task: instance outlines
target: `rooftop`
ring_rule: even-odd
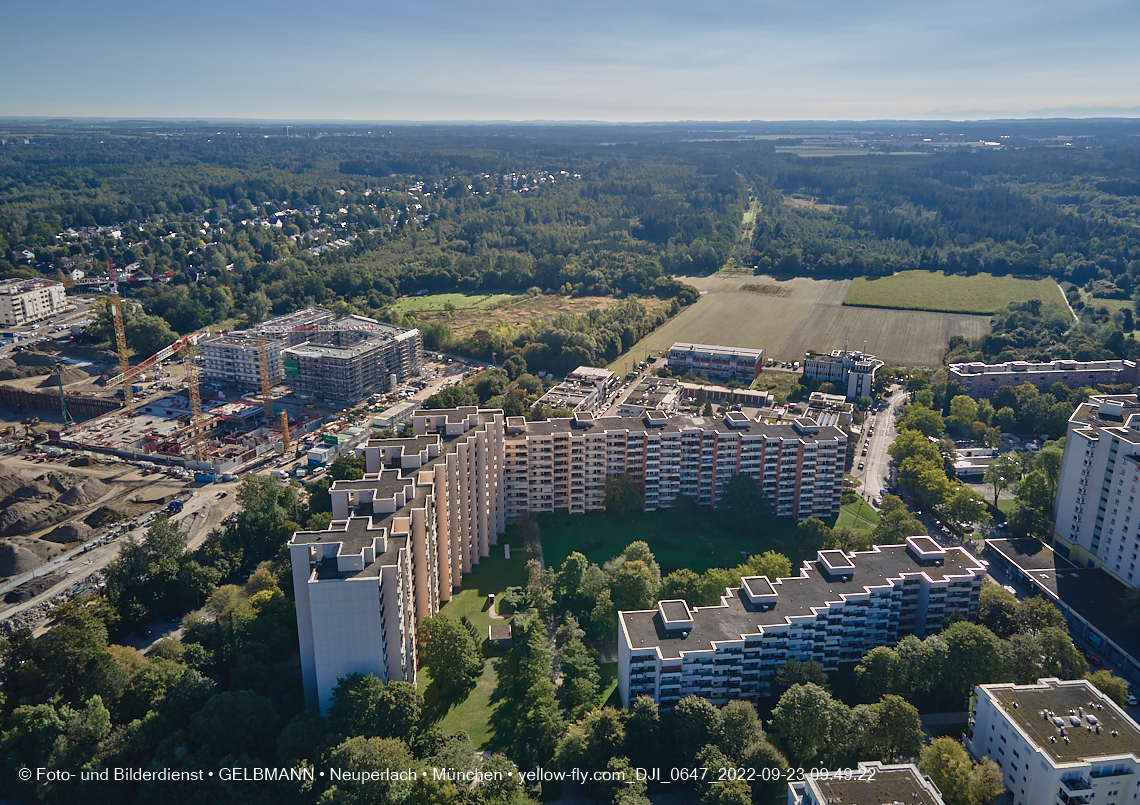
[[[1133,365],[1132,361],[1116,360],[1082,361],[1070,360],[1055,360],[1051,362],[1037,363],[1022,361],[1013,361],[996,364],[986,364],[982,362],[954,363],[949,365],[950,370],[963,374],[989,374],[1035,372],[1056,372],[1121,370]]]
[[[1123,602],[1128,589],[1125,584],[1100,568],[1079,568],[1036,539],[1023,538],[1019,539],[992,539],[986,541],[987,548],[1003,556],[1053,596],[1066,608],[1077,614],[1095,629],[1135,658],[1140,658],[1140,631],[1130,618]]]
[[[1026,733],[1032,743],[1057,763],[1062,763],[1131,754],[1140,759],[1140,727],[1092,684],[1085,680],[1061,681],[1057,679],[1045,679],[1032,686],[1001,685],[981,686],[995,699],[1008,719]],[[1061,735],[1061,728],[1069,741],[1065,741]]]
[[[943,805],[943,801],[932,782],[922,776],[914,765],[880,767],[876,764],[860,764],[860,768],[852,771],[852,779],[811,779],[810,783],[820,802],[847,805],[896,805],[901,802],[907,805]]]
[[[671,346],[669,351],[698,351],[723,354],[728,354],[758,359],[762,357],[764,350],[720,345],[713,345],[684,342],[676,342]]]
[[[397,514],[390,514],[380,518],[369,516],[354,516],[345,520],[333,521],[327,530],[314,532],[296,532],[289,543],[295,545],[340,543],[337,556],[359,555],[365,547],[372,546],[376,538],[385,537],[384,553],[378,555],[374,561],[365,565],[363,570],[339,571],[334,559],[326,559],[317,566],[318,579],[378,578],[383,567],[396,564],[401,550],[407,545],[407,535],[391,535],[391,525]]]
[[[680,414],[668,416],[661,427],[649,427],[642,417],[596,417],[590,427],[577,431],[581,433],[599,433],[623,431],[631,432],[678,433],[688,430],[713,430],[727,434],[764,434],[771,438],[779,438],[809,442],[829,441],[847,437],[838,427],[822,427],[817,434],[803,428],[797,429],[794,422],[774,424],[750,420],[746,427],[735,427],[721,418],[705,417]],[[572,420],[559,418],[540,422],[526,422],[526,434],[531,435],[543,435],[572,431]]]
[[[681,651],[711,650],[715,641],[740,640],[745,634],[756,634],[760,628],[787,624],[792,617],[815,615],[812,608],[845,601],[844,596],[863,593],[869,588],[886,586],[906,575],[925,575],[934,580],[978,574],[985,570],[980,563],[961,548],[946,549],[942,565],[921,565],[910,555],[906,545],[889,545],[847,555],[854,569],[846,573],[852,581],[829,580],[818,570],[816,561],[805,561],[799,576],[775,580],[773,584],[777,597],[775,605],[763,610],[752,604],[745,588],[732,588],[719,606],[699,607],[692,610],[693,629],[684,637],[665,628],[656,610],[626,611],[619,613],[634,650],[658,647],[663,658],[677,658]]]
[[[1140,413],[1140,402],[1136,394],[1121,394],[1119,395],[1093,395],[1088,402],[1080,404],[1069,420],[1074,423],[1082,423],[1092,428],[1122,427],[1131,415]],[[1140,432],[1132,432],[1132,438],[1140,440]]]

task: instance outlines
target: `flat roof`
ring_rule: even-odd
[[[681,651],[712,650],[714,641],[740,640],[745,634],[755,634],[763,627],[787,624],[789,617],[814,616],[812,608],[843,602],[843,596],[863,594],[867,588],[889,586],[893,579],[924,574],[933,580],[983,573],[984,566],[961,548],[947,548],[942,566],[923,566],[914,560],[905,545],[887,545],[852,554],[854,569],[849,582],[831,581],[816,569],[817,561],[805,561],[799,576],[779,579],[773,583],[778,599],[771,609],[760,611],[749,602],[747,591],[733,587],[721,606],[698,607],[692,610],[693,628],[685,639],[663,628],[657,609],[619,612],[634,650],[658,647],[663,658],[679,658]]]
[[[322,580],[362,578],[375,578],[379,576],[383,567],[396,565],[401,550],[407,546],[407,537],[403,535],[392,536],[391,525],[396,513],[379,518],[372,516],[352,516],[346,520],[333,521],[327,530],[316,532],[296,532],[289,543],[295,545],[340,543],[337,556],[358,556],[366,546],[371,546],[377,537],[386,537],[385,550],[373,562],[366,564],[362,570],[342,571],[338,570],[335,558],[324,559],[317,567],[318,578]]]
[[[999,704],[1006,717],[1021,728],[1038,748],[1056,762],[1061,763],[1131,754],[1140,759],[1140,727],[1094,686],[1086,680],[1061,681],[1056,679],[1044,679],[1033,685],[1018,686],[1008,685],[982,686]],[[1061,719],[1069,743],[1064,741],[1053,718]],[[1042,711],[1051,711],[1053,716],[1044,716]],[[1095,725],[1100,725],[1100,732],[1096,732]],[[1095,719],[1095,724],[1089,720],[1089,716]]]
[[[755,349],[739,347],[719,345],[713,345],[684,342],[675,342],[670,348],[670,352],[675,350],[682,351],[702,351],[712,353],[728,354],[759,359],[763,354],[763,349]]]
[[[851,771],[856,780],[811,778],[810,784],[819,795],[818,800],[825,803],[840,803],[844,805],[891,805],[898,802],[907,805],[944,805],[944,800],[932,792],[933,784],[923,778],[912,764],[903,767],[885,768],[861,769]],[[858,779],[861,772],[865,775],[864,779]]]
[[[665,426],[653,427],[646,425],[642,417],[617,416],[596,417],[588,428],[573,429],[572,420],[560,418],[539,422],[526,422],[526,435],[546,435],[561,432],[586,433],[599,433],[623,431],[634,432],[675,433],[696,429],[706,431],[714,430],[726,434],[763,434],[769,437],[803,441],[808,443],[846,439],[846,433],[836,426],[820,427],[818,433],[804,433],[796,430],[792,422],[774,424],[750,420],[746,427],[734,427],[718,417],[705,417],[682,414],[668,415]]]
[[[1035,538],[985,540],[987,547],[1005,558],[1079,617],[1134,658],[1140,662],[1140,631],[1132,622],[1123,601],[1129,589],[1125,584],[1100,568],[1079,568]]]

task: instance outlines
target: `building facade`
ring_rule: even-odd
[[[861,761],[855,769],[845,769],[807,775],[804,780],[789,782],[787,805],[945,805],[940,791],[929,777],[922,774],[914,764],[885,765],[877,761]]]
[[[797,576],[770,581],[765,577],[743,577],[739,588],[728,588],[718,606],[690,608],[684,600],[661,601],[653,610],[618,612],[618,685],[625,707],[642,694],[653,698],[661,708],[670,708],[686,696],[699,695],[720,706],[733,699],[755,699],[768,695],[774,673],[788,661],[817,661],[827,670],[836,670],[841,662],[856,662],[876,646],[890,646],[909,633],[921,637],[940,630],[953,612],[975,619],[985,566],[962,548],[944,549],[928,536],[908,537],[905,545],[877,546],[866,552],[819,551],[815,561],[806,561]]]
[[[259,336],[252,332],[234,332],[201,341],[202,357],[202,375],[205,382],[237,385],[244,388],[261,389],[261,374],[258,350]],[[283,342],[278,338],[265,338],[265,344],[270,383],[276,385],[284,380],[283,353]]]
[[[1137,568],[1140,554],[1140,505],[1136,500],[1140,479],[1140,403],[1136,395],[1096,395],[1078,407],[1069,420],[1054,509],[1054,547],[1077,566],[1100,567],[1132,588],[1140,585],[1140,572]]]
[[[526,423],[520,416],[507,419],[504,453],[507,519],[515,520],[529,512],[567,510],[572,513],[603,510],[606,477],[628,473],[643,491],[646,511],[671,507],[680,495],[692,498],[702,505],[717,506],[729,479],[740,472],[756,479],[778,516],[827,518],[839,512],[847,435],[837,427],[822,427],[807,418],[777,425],[756,421],[736,412],[719,419],[649,411],[640,417],[587,417]]]
[[[803,373],[805,377],[815,378],[821,382],[830,382],[843,392],[847,400],[857,400],[865,396],[873,396],[875,376],[884,363],[874,356],[855,351],[836,350],[827,355],[809,355],[805,357]]]
[[[0,325],[12,327],[22,326],[40,321],[69,308],[63,284],[55,281],[36,279],[13,279],[0,282]]]
[[[1120,805],[1135,802],[1140,791],[1140,727],[1119,707],[1087,680],[1062,681],[1051,677],[1030,685],[998,684],[977,686],[970,719],[967,747],[976,759],[987,756],[1000,767],[1004,783],[1015,805]]]
[[[751,382],[758,376],[763,366],[763,350],[723,346],[677,342],[672,345],[668,352],[667,361],[669,370],[677,374],[689,373]]]
[[[329,330],[313,335],[311,340],[286,348],[283,352],[285,381],[296,394],[355,405],[374,394],[394,390],[395,386],[417,375],[423,360],[422,333],[417,329],[406,330],[388,325],[373,328]]]
[[[1048,363],[1036,363],[1017,361],[994,364],[975,362],[950,364],[948,368],[950,380],[956,380],[970,396],[990,398],[998,388],[1005,386],[1017,386],[1027,382],[1044,391],[1048,390],[1053,384],[1059,382],[1069,387],[1094,386],[1105,384],[1136,384],[1139,378],[1136,363],[1128,360],[1077,361],[1071,360],[1058,360]]]
[[[574,413],[595,413],[600,405],[606,401],[617,384],[616,375],[609,370],[586,366],[581,366],[566,376],[565,380],[550,389],[532,405],[532,409],[544,404],[556,409],[566,409]]]

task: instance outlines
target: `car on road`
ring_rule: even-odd
[[[863,470],[865,465],[864,462],[860,462],[858,465],[858,469],[861,470]]]
[[[1127,693],[1127,705],[1131,707],[1137,706],[1138,702],[1137,698],[1135,694],[1131,692]]]
[[[1103,667],[1103,662],[1098,656],[1090,654],[1086,654],[1086,658],[1090,666],[1094,667],[1099,668]]]

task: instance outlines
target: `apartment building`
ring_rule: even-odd
[[[203,379],[208,383],[234,384],[244,388],[261,389],[261,374],[258,347],[261,337],[253,332],[240,331],[214,337],[201,341]],[[284,345],[279,338],[265,338],[268,374],[271,385],[276,385],[284,380],[283,351]]]
[[[604,509],[605,478],[627,472],[643,490],[646,512],[671,506],[680,495],[692,498],[702,505],[716,506],[730,477],[741,472],[755,478],[780,516],[826,518],[839,512],[847,435],[837,427],[823,427],[806,418],[776,425],[754,420],[737,411],[714,419],[649,411],[640,417],[593,417],[580,413],[573,418],[528,423],[520,417],[508,417],[504,442],[503,474],[507,520],[514,520],[530,512],[565,510],[574,513]]]
[[[1102,384],[1136,384],[1139,378],[1136,362],[1128,360],[1110,360],[1090,361],[1057,360],[1047,363],[1034,363],[1023,361],[1015,361],[996,364],[987,364],[979,362],[949,364],[949,378],[958,382],[972,397],[991,397],[996,389],[1006,386],[1017,386],[1027,382],[1044,391],[1059,382],[1069,387],[1096,386]]]
[[[306,706],[326,714],[337,681],[349,673],[372,673],[384,680],[416,681],[415,638],[417,623],[437,612],[466,573],[486,556],[505,527],[502,487],[498,480],[503,421],[502,413],[472,407],[415,417],[418,436],[408,439],[370,440],[362,449],[368,471],[361,481],[335,481],[330,489],[334,519],[326,531],[295,533],[289,544]]]
[[[817,379],[821,382],[830,382],[843,392],[847,400],[857,400],[864,396],[872,396],[876,372],[885,364],[874,356],[857,351],[835,350],[827,355],[806,355],[804,362],[804,376]]]
[[[1076,409],[1070,418],[1055,502],[1054,548],[1078,566],[1100,567],[1132,588],[1140,585],[1140,504],[1136,501],[1140,478],[1140,402],[1135,394],[1123,395],[1095,395]]]
[[[669,370],[677,374],[691,373],[711,377],[719,377],[727,379],[736,379],[750,382],[758,376],[763,366],[763,350],[724,346],[677,342],[670,347],[667,356],[667,363]]]
[[[566,409],[574,413],[584,412],[593,414],[606,399],[617,384],[616,375],[609,370],[586,366],[581,366],[569,374],[565,379],[550,389],[532,405],[532,409],[544,404],[556,409]]]
[[[13,279],[0,282],[0,326],[16,327],[34,323],[69,309],[63,284],[59,282],[39,279]]]
[[[996,684],[978,686],[970,718],[967,747],[976,758],[987,756],[998,765],[1014,805],[1123,805],[1136,802],[1140,791],[1140,727],[1119,707],[1087,680],[1062,681],[1051,677],[1030,685]]]
[[[819,662],[826,670],[836,670],[841,662],[856,662],[875,646],[892,645],[908,633],[921,637],[940,630],[953,612],[975,619],[985,566],[962,548],[944,549],[928,536],[908,537],[904,545],[877,546],[866,552],[819,551],[815,561],[805,561],[797,576],[770,581],[765,577],[742,577],[740,587],[727,589],[718,606],[690,608],[684,600],[663,600],[652,610],[618,612],[618,681],[623,705],[627,706],[640,695],[650,696],[663,708],[671,708],[682,698],[697,694],[720,706],[733,699],[755,699],[767,695],[776,670],[790,660]]]
[[[861,761],[856,768],[820,774],[809,774],[804,780],[789,782],[787,805],[945,805],[940,791],[928,776],[923,775],[914,764],[885,765],[877,761]]]
[[[416,376],[423,361],[422,333],[417,329],[408,330],[378,323],[365,329],[346,328],[320,331],[305,342],[283,349],[284,381],[298,394],[348,404],[356,404],[374,394],[392,390],[394,386]]]

